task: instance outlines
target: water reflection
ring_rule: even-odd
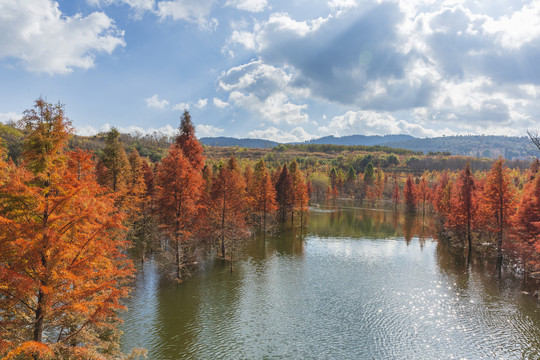
[[[130,310],[125,316],[123,348],[127,350],[135,346],[148,348],[150,359],[277,358],[446,359],[537,359],[540,355],[540,318],[537,305],[531,297],[521,293],[521,282],[508,274],[498,279],[491,263],[476,259],[468,266],[465,258],[452,252],[444,244],[433,241],[431,219],[405,215],[386,209],[367,209],[354,203],[347,203],[342,207],[320,205],[313,207],[308,233],[287,230],[265,238],[255,238],[246,246],[234,272],[230,274],[227,264],[220,260],[208,261],[194,277],[179,285],[159,278],[155,264],[149,262],[138,272],[133,297],[128,303]]]

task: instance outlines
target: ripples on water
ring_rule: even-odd
[[[444,267],[449,261],[433,241],[414,238],[409,245],[403,238],[385,239],[322,237],[312,233],[303,240],[277,238],[259,242],[247,250],[248,256],[238,264],[234,273],[229,273],[227,265],[217,261],[181,285],[159,280],[155,263],[146,263],[137,276],[133,296],[128,302],[129,312],[125,314],[123,348],[144,347],[149,349],[149,359],[275,359],[291,359],[538,359],[540,355],[540,320],[537,306],[531,298],[521,294],[516,280],[506,279],[502,283],[481,271],[477,272],[456,266]],[[301,242],[296,247],[286,242]]]

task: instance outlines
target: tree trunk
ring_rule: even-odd
[[[33,341],[38,342],[42,342],[42,337],[44,325],[43,305],[45,294],[41,291],[43,290],[39,290],[37,302],[37,308],[35,312],[35,318],[33,336]]]
[[[472,251],[472,247],[471,230],[471,224],[470,215],[467,220],[467,235],[468,245],[468,249],[469,255]]]
[[[175,240],[176,254],[176,276],[178,280],[181,280],[181,268],[180,243],[178,236]]]
[[[225,231],[224,233],[225,225],[225,218],[226,214],[225,200],[225,193],[223,196],[222,208],[221,235],[221,247],[222,257],[225,258]]]

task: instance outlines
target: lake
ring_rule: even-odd
[[[538,305],[531,295],[523,293],[522,281],[505,272],[498,278],[493,264],[477,259],[468,267],[464,258],[451,253],[445,244],[434,241],[430,218],[405,216],[390,209],[367,209],[350,202],[338,206],[316,206],[311,209],[309,227],[304,232],[287,230],[268,237],[253,239],[247,244],[232,273],[223,260],[209,260],[188,280],[180,284],[161,277],[155,259],[139,266],[131,297],[126,301],[129,311],[124,313],[122,348],[127,351],[134,347],[147,348],[149,359],[459,359],[540,359],[540,314]]]

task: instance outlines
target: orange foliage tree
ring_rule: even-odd
[[[536,175],[537,176],[527,183],[515,217],[514,224],[515,224],[512,239],[517,248],[518,254],[522,261],[524,268],[527,272],[537,271],[540,267],[540,176]]]
[[[227,164],[221,168],[217,176],[212,185],[211,196],[211,202],[208,209],[208,222],[209,230],[218,240],[222,256],[225,258],[227,247],[230,257],[230,269],[233,270],[233,256],[241,243],[249,234],[245,220],[247,207],[245,183],[243,176],[240,171],[235,158],[231,156]]]
[[[465,233],[467,241],[469,254],[472,252],[472,245],[471,228],[476,216],[476,209],[475,180],[471,171],[469,162],[467,163],[464,169],[460,172],[457,180],[454,185],[454,189],[453,194],[455,194],[451,199],[451,205],[447,220],[448,225],[460,233]]]
[[[512,184],[508,168],[504,167],[504,159],[498,159],[493,165],[485,180],[483,193],[479,204],[482,225],[488,229],[492,233],[497,235],[497,251],[499,259],[499,264],[502,260],[502,253],[504,233],[509,227],[511,223],[511,218],[514,212],[514,201],[515,191]]]
[[[417,203],[417,198],[416,187],[411,175],[409,175],[406,180],[405,186],[404,189],[404,201],[406,209],[409,212],[414,212],[416,211]]]
[[[200,200],[202,195],[203,185],[202,174],[194,168],[178,146],[172,145],[167,156],[160,163],[155,181],[156,185],[156,204],[161,228],[165,230],[173,244],[173,251],[176,267],[175,273],[178,280],[182,280],[185,264],[189,258],[189,242],[195,226],[200,208]]]
[[[296,161],[292,161],[290,165],[290,172],[292,183],[292,194],[293,194],[291,202],[292,203],[291,218],[291,223],[294,223],[294,213],[297,212],[300,217],[300,226],[303,227],[305,218],[308,213],[308,207],[309,199],[307,185],[305,181],[304,176],[302,172],[298,167]]]
[[[281,222],[284,223],[285,221],[287,212],[292,210],[293,202],[293,192],[292,179],[286,165],[284,165],[275,186],[276,188],[277,200],[279,207]]]
[[[255,218],[255,222],[264,233],[267,231],[267,227],[268,219],[274,214],[277,209],[276,200],[276,190],[272,183],[270,175],[266,167],[263,158],[260,161],[256,163],[253,178],[253,184],[251,188],[251,194],[250,198],[252,203],[251,209]]]
[[[121,228],[122,215],[115,210],[113,198],[96,182],[91,154],[82,151],[64,152],[71,129],[60,105],[53,106],[38,98],[34,109],[26,111],[22,121],[28,131],[22,165],[4,162],[0,168],[2,172],[0,187],[0,311],[0,353],[8,358],[76,358],[93,359],[116,358],[121,356],[118,350],[119,333],[115,330],[119,320],[116,312],[122,308],[120,300],[129,293],[125,283],[133,273],[132,263],[123,255],[126,245]]]
[[[173,244],[173,254],[176,267],[175,273],[176,279],[181,280],[186,269],[186,265],[189,261],[193,251],[196,246],[191,235],[196,231],[200,223],[201,213],[203,206],[205,181],[203,181],[202,172],[204,165],[204,159],[202,146],[195,136],[195,131],[189,114],[186,110],[181,118],[180,133],[176,138],[175,143],[170,147],[168,155],[164,158],[159,166],[155,181],[156,185],[156,204],[161,226],[167,233]]]

